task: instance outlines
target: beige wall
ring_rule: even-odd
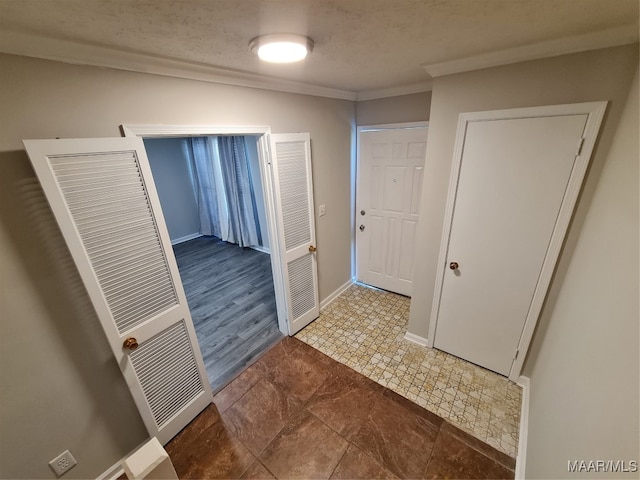
[[[527,455],[527,478],[559,478],[567,475],[567,460],[596,459],[637,460],[638,440],[638,102],[636,82],[629,103],[632,107],[621,117],[638,63],[638,45],[630,45],[436,78],[434,82],[420,225],[417,233],[425,252],[416,265],[409,331],[426,338],[427,334],[451,163],[459,112],[606,100],[610,102],[590,167],[524,368],[524,374],[531,376],[531,407]]]
[[[355,115],[353,102],[228,86],[11,56],[0,54],[0,171],[0,278],[3,309],[0,336],[2,408],[0,412],[0,477],[55,478],[46,463],[68,447],[80,463],[64,478],[95,477],[147,436],[82,287],[44,200],[20,139],[36,138],[120,136],[119,124],[183,124],[270,125],[273,132],[310,132],[312,141],[315,204],[326,204],[326,215],[316,220],[320,299],[326,297],[350,279],[350,170],[351,138]]]
[[[639,434],[640,351],[639,338],[639,266],[640,224],[638,118],[638,73],[594,193],[564,278],[551,312],[544,338],[536,337],[537,347],[528,364],[531,386],[526,478],[572,478],[581,477],[638,478],[638,473],[602,475],[567,473],[567,460],[639,460],[640,445]]]
[[[608,152],[638,59],[637,44],[545,59],[442,77],[434,79],[431,107],[429,140],[428,144],[419,224],[417,234],[422,246],[422,255],[416,259],[409,328],[412,333],[427,339],[446,199],[459,113],[487,110],[609,100],[608,110],[590,168],[549,294],[550,299],[555,297],[564,278],[567,262],[573,251],[598,178],[607,157]],[[545,325],[544,312],[540,324]]]
[[[356,104],[356,124],[360,126],[423,121],[429,120],[429,116],[431,101],[431,92],[420,93],[365,101],[358,101]]]

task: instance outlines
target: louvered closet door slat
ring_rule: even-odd
[[[184,407],[185,399],[189,399],[190,395],[182,396],[182,384],[189,385],[188,391],[192,394],[200,393],[203,389],[199,381],[195,383],[191,380],[198,377],[197,367],[193,359],[193,355],[184,324],[180,322],[157,336],[147,341],[129,356],[139,378],[157,423],[159,427]],[[148,368],[153,368],[153,372],[144,373]]]
[[[134,173],[124,177],[127,181],[120,185],[109,180],[106,185],[100,183],[101,177],[91,184],[65,181],[69,171],[69,157],[51,157],[51,166],[64,196],[74,198],[78,203],[99,205],[102,198],[120,190],[131,192],[137,191],[136,204],[128,211],[120,210],[117,204],[107,203],[103,205],[101,221],[90,220],[81,215],[76,215],[75,205],[68,205],[80,235],[83,239],[93,239],[102,234],[106,237],[109,233],[130,231],[146,237],[158,240],[153,246],[154,257],[140,255],[139,271],[146,271],[160,268],[167,273],[160,278],[159,288],[163,293],[150,299],[145,296],[147,290],[134,277],[122,275],[123,281],[115,285],[106,283],[102,286],[120,332],[121,332],[147,320],[154,315],[177,303],[177,299],[160,243],[159,238],[137,163],[137,159],[133,151],[116,155],[96,155],[83,157],[82,165],[92,167],[93,175],[101,164],[110,168],[124,166]],[[86,244],[88,254],[98,278],[109,277],[111,273],[110,266],[96,261],[94,255],[100,251],[100,244]],[[126,309],[120,304],[119,298],[140,306],[135,309]],[[124,315],[130,312],[138,314],[132,318]]]
[[[273,164],[275,169],[276,187],[276,197],[280,212],[279,232],[281,236],[280,241],[283,246],[285,288],[287,292],[287,304],[290,335],[294,333],[319,316],[316,256],[311,247],[315,247],[315,235],[313,205],[313,196],[311,172],[310,141],[308,134],[273,134],[272,139]]]
[[[288,272],[290,285],[292,309],[294,318],[298,318],[315,307],[315,289],[311,255],[309,254],[298,258],[288,264]]]
[[[277,143],[276,153],[278,160],[280,194],[282,205],[282,211],[285,246],[287,251],[304,244],[309,244],[311,240],[310,214],[308,176],[304,142]]]
[[[117,362],[121,368],[150,434],[166,443],[212,401],[211,391],[162,214],[141,139],[119,139],[68,140],[52,141],[24,141],[27,150],[109,340]],[[126,348],[126,339],[135,339],[138,346],[134,351]]]
[[[105,232],[104,234],[86,238],[85,245],[93,249],[95,256],[99,256],[103,252],[112,252],[117,249],[124,249],[147,245],[152,249],[157,243],[157,239],[147,237],[144,232],[137,232],[122,234]]]

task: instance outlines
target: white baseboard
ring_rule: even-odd
[[[171,244],[174,245],[188,241],[202,236],[204,235],[198,232],[199,233],[194,233],[186,236],[171,240]]]
[[[518,449],[518,453],[516,459],[515,480],[524,480],[525,478],[526,457],[528,430],[529,405],[530,383],[530,378],[521,375],[516,383],[522,388],[522,394],[520,418]]]
[[[324,309],[328,305],[353,284],[353,279],[350,279],[344,284],[336,290],[323,300],[320,303],[320,310]]]
[[[129,456],[137,450],[136,448],[109,468],[99,476],[98,476],[96,480],[116,480],[125,473],[122,464]]]
[[[428,346],[428,340],[425,338],[409,332],[405,332],[404,339],[410,342],[417,344],[421,346]]]
[[[249,248],[251,248],[257,251],[271,255],[270,254],[270,250],[266,248],[263,246],[253,246]]]
[[[145,444],[149,441],[149,437],[133,449],[127,454],[97,477],[96,480],[116,480],[125,473],[123,468],[122,463]]]

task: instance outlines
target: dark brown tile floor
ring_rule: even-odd
[[[403,397],[383,387],[294,338],[285,338],[214,397],[214,402],[165,447],[180,478],[326,479],[465,478],[513,478],[515,461]]]

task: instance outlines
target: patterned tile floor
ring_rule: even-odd
[[[520,387],[497,374],[438,350],[419,346],[403,339],[408,324],[410,299],[396,294],[361,285],[355,283],[322,311],[319,318],[296,335],[298,339],[451,422],[455,425],[506,454],[515,458],[517,451],[521,397]]]

